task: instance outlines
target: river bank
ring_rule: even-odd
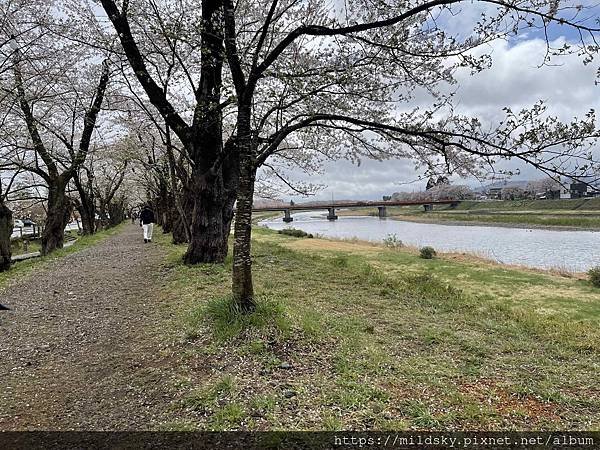
[[[299,212],[293,215],[293,222],[285,223],[279,218],[273,218],[260,221],[260,225],[276,230],[292,227],[314,235],[337,239],[356,239],[382,243],[391,239],[401,241],[404,245],[418,247],[431,246],[437,251],[475,254],[500,263],[564,272],[585,272],[594,267],[600,265],[600,257],[596,250],[600,245],[600,233],[589,230],[561,230],[553,228],[526,226],[522,228],[502,226],[491,224],[466,226],[461,222],[454,226],[451,222],[396,220],[390,219],[384,220],[370,216],[340,216],[339,220],[328,221],[325,213],[315,211],[311,212]]]
[[[587,231],[600,232],[600,218],[590,220],[588,226],[562,225],[556,225],[548,223],[553,221],[554,217],[546,216],[538,217],[527,215],[517,215],[513,213],[509,215],[496,214],[488,216],[473,216],[461,214],[443,213],[430,212],[417,215],[413,213],[390,214],[387,218],[393,220],[421,223],[462,226],[486,226],[508,228],[549,230],[562,231]],[[340,210],[337,212],[338,216],[367,216],[376,217],[375,213],[362,211],[357,210]],[[558,222],[565,222],[565,218],[556,218]],[[574,221],[581,222],[579,219]]]
[[[169,430],[278,430],[413,430],[598,429],[600,425],[600,395],[595,385],[600,349],[600,292],[585,280],[489,264],[474,259],[443,257],[424,261],[410,249],[393,249],[371,243],[290,237],[259,227],[253,231],[254,279],[258,310],[252,317],[237,316],[229,307],[230,256],[224,265],[188,267],[180,263],[185,246],[172,247],[164,236],[160,245],[169,245],[170,254],[165,265],[170,270],[161,293],[175,317],[167,338],[169,347],[182,359],[177,363],[184,373],[170,382],[175,391],[171,407],[178,419],[160,426]]]
[[[387,218],[391,219],[424,223],[436,223],[453,225],[492,226],[515,228],[529,228],[553,230],[572,231],[584,230],[589,231],[600,231],[600,212],[593,210],[537,210],[512,208],[505,210],[496,208],[484,209],[453,209],[445,207],[425,213],[421,210],[413,207],[389,207],[387,211]],[[338,216],[377,216],[377,212],[366,209],[354,208],[356,209],[341,209],[337,211]]]

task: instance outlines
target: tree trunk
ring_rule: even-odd
[[[240,184],[238,189],[234,236],[233,262],[232,285],[232,292],[234,300],[243,312],[250,312],[254,310],[255,306],[252,275],[251,242],[252,209],[254,189],[255,172],[252,161],[241,161],[241,171]]]
[[[168,224],[166,228],[163,228],[163,233],[174,233],[176,225],[179,215],[177,208],[175,205],[175,201],[174,196],[170,196],[170,203],[168,213]]]
[[[252,209],[256,170],[253,148],[250,131],[250,107],[240,109],[238,113],[238,126],[240,165],[239,184],[237,192],[237,199],[234,238],[232,284],[232,293],[234,302],[238,305],[241,311],[246,313],[252,312],[255,308],[252,274],[251,243]]]
[[[82,196],[80,191],[80,202],[76,208],[79,213],[81,219],[82,231],[82,235],[90,235],[95,233],[95,214],[96,210],[93,198],[87,195]]]
[[[100,198],[98,208],[98,214],[99,218],[96,222],[96,229],[105,229],[109,227],[109,221],[108,204],[104,200]]]
[[[217,170],[208,175],[192,172],[191,177],[192,181],[182,196],[182,205],[187,215],[187,221],[190,225],[190,239],[188,249],[184,259],[187,264],[206,263],[222,263],[228,253],[228,245],[239,181],[239,155],[237,149],[232,147],[236,143],[228,142],[224,151],[229,155],[221,164]]]
[[[2,202],[0,202],[0,272],[6,271],[10,268],[11,262],[11,244],[10,239],[13,228],[12,211]]]
[[[223,142],[221,98],[223,53],[222,1],[202,0],[202,14],[201,51],[203,56],[201,64],[200,81],[196,96],[198,102],[195,108],[191,138],[185,145],[194,164],[188,187],[194,199],[190,223],[190,243],[184,259],[186,263],[222,263],[227,255],[233,203],[235,199],[230,193],[237,188],[237,177],[230,176],[226,162],[220,160],[224,153]],[[237,155],[229,155],[234,162]]]
[[[223,168],[225,192],[225,201],[223,207],[223,235],[225,239],[223,245],[227,248],[228,244],[228,240],[231,230],[231,226],[234,216],[234,206],[236,201],[240,175],[240,161],[238,149],[229,146],[237,146],[237,143],[234,139],[226,143],[225,151],[229,156],[223,163]]]
[[[82,204],[78,210],[81,216],[82,230],[82,235],[90,235],[95,233],[95,205],[86,205],[82,203]]]
[[[221,171],[215,173],[201,174],[192,173],[192,181],[193,185],[191,191],[195,195],[191,216],[191,239],[183,261],[187,264],[210,263],[222,263],[227,255],[228,249],[228,238],[232,220],[228,219],[227,209],[231,209],[233,203],[229,199],[226,192]]]
[[[108,204],[109,226],[112,227],[117,226],[125,220],[125,201],[123,198],[115,199]]]
[[[170,188],[172,193],[172,198],[173,202],[171,206],[172,230],[172,242],[175,244],[188,243],[190,240],[190,226],[186,214],[186,203],[187,205],[185,197],[187,192],[186,188],[187,173],[183,167],[178,165],[175,159],[172,145],[170,127],[165,122],[166,138],[166,151],[168,159]],[[181,181],[183,188],[179,193],[178,184],[177,171],[178,167],[180,170],[180,174],[183,175]]]
[[[180,195],[180,200],[178,200],[179,205],[178,205],[174,214],[174,223],[172,233],[172,240],[173,244],[178,244],[189,243],[189,225],[191,217],[191,212],[193,208],[193,200],[189,192],[184,188]],[[182,211],[184,215],[187,214],[187,216],[182,216]]]
[[[176,245],[186,243],[188,242],[187,234],[185,229],[185,225],[179,213],[177,213],[174,222],[172,233],[172,243]]]
[[[69,221],[72,211],[72,205],[65,193],[65,184],[61,181],[50,184],[49,188],[48,197],[48,206],[47,215],[41,241],[42,249],[41,251],[42,255],[46,255],[54,251],[63,247],[64,241],[64,230]]]
[[[167,180],[160,180],[158,197],[155,203],[156,207],[155,212],[157,222],[162,228],[164,233],[168,233],[172,231],[173,225],[172,207],[174,202],[171,193],[169,192]]]
[[[92,176],[90,172],[88,172],[88,177],[87,186],[84,185],[78,173],[74,175],[73,180],[78,192],[80,200],[80,204],[76,207],[81,217],[82,231],[82,235],[89,235],[94,234],[96,230],[95,221],[96,209],[92,183]]]

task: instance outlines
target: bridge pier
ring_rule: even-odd
[[[433,204],[424,204],[423,207],[424,207],[424,211],[427,212],[428,212],[433,210]]]
[[[284,212],[284,216],[283,220],[285,223],[289,223],[293,221],[293,217],[291,217],[291,213],[290,209],[285,209]]]
[[[381,218],[386,218],[387,216],[387,210],[385,206],[378,206],[378,216],[381,220]]]
[[[338,217],[335,213],[335,209],[334,207],[330,207],[329,206],[328,211],[327,219],[331,221],[339,219],[338,218]]]

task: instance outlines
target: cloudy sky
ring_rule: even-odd
[[[547,102],[549,113],[565,120],[578,116],[582,116],[592,108],[600,110],[600,87],[595,84],[598,61],[585,66],[577,55],[562,57],[554,61],[552,66],[540,66],[546,47],[542,36],[538,33],[528,33],[510,41],[498,41],[482,49],[492,55],[494,65],[488,70],[472,77],[467,70],[457,74],[458,86],[457,101],[459,113],[475,116],[486,122],[495,122],[503,115],[502,108],[507,106],[515,110],[530,106],[541,99]],[[410,191],[424,189],[424,181],[412,183],[423,175],[416,171],[412,162],[404,160],[398,160],[382,162],[363,160],[359,166],[343,161],[331,162],[325,166],[322,174],[308,176],[297,174],[295,178],[327,186],[314,197],[322,200],[334,198],[377,199],[399,190]],[[469,24],[479,12],[455,16],[449,26],[456,33],[469,28]],[[577,40],[575,33],[565,27],[556,27],[551,30],[551,38],[557,42]],[[534,179],[544,177],[541,173],[527,167],[513,164],[521,170],[521,175],[514,179]],[[476,180],[465,180],[459,183],[477,185]]]

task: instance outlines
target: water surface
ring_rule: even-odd
[[[586,271],[593,266],[600,265],[600,232],[588,231],[565,231],[538,229],[526,229],[490,226],[472,226],[429,224],[361,216],[341,216],[337,221],[328,221],[325,213],[316,212],[293,213],[294,222],[285,224],[280,217],[263,221],[259,224],[272,229],[295,228],[311,233],[336,238],[357,238],[363,240],[380,242],[390,235],[394,235],[406,244],[420,247],[428,245],[442,251],[453,251],[473,253],[505,264],[516,264],[545,269],[557,268],[578,272]]]

